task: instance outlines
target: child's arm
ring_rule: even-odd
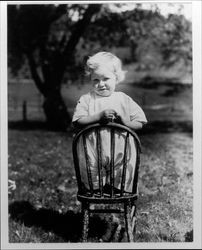
[[[104,121],[102,122],[109,121],[112,119],[113,119],[114,115],[115,115],[115,111],[110,109],[106,109],[108,110],[105,110],[96,114],[89,116],[84,116],[80,118],[74,122],[73,123],[74,126],[79,127],[85,126],[88,125],[99,122]]]
[[[143,125],[142,122],[137,121],[133,120],[131,121],[123,120],[122,118],[122,121],[123,125],[124,125],[132,129],[137,130],[142,129]]]
[[[94,114],[96,115],[82,117],[77,120],[74,122],[73,123],[74,126],[76,127],[80,127],[92,124],[98,122],[100,118],[99,117],[99,112],[98,114]]]
[[[142,129],[143,125],[143,123],[139,121],[134,120],[130,121],[124,118],[117,114],[116,115],[116,120],[117,122],[122,124],[132,129],[137,130]]]
[[[147,120],[143,111],[139,105],[132,100],[132,98],[126,95],[124,95],[125,100],[124,98],[125,106],[124,104],[125,109],[123,113],[119,113],[119,111],[116,115],[116,122],[120,123],[134,130],[138,130],[143,128],[142,127],[147,123]],[[129,118],[128,116],[129,114]]]

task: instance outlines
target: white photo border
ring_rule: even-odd
[[[116,248],[121,249],[188,249],[202,249],[201,240],[202,231],[201,228],[201,204],[202,190],[201,169],[202,163],[201,159],[202,143],[202,135],[201,131],[202,125],[202,79],[201,46],[202,42],[201,37],[202,19],[201,21],[202,9],[202,5],[201,1],[183,1],[179,0],[167,1],[149,1],[144,0],[142,1],[107,1],[107,3],[114,2],[119,2],[144,3],[148,2],[163,3],[188,3],[192,4],[193,46],[193,146],[194,152],[193,156],[194,180],[194,196],[193,209],[194,233],[193,242],[177,243],[151,243],[98,243],[42,243],[38,244],[34,243],[9,243],[8,234],[8,126],[7,113],[8,109],[7,104],[7,27],[7,4],[42,4],[55,3],[56,1],[1,1],[0,4],[0,37],[1,41],[0,46],[0,75],[1,79],[0,83],[1,105],[1,132],[0,136],[1,144],[1,249],[5,250],[6,249],[86,249],[84,248],[93,249],[112,249]],[[59,3],[106,3],[106,1],[57,1]]]

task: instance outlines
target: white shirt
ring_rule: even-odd
[[[97,95],[97,94],[92,91],[80,97],[79,101],[77,103],[74,113],[72,121],[74,122],[75,121],[82,117],[93,115],[106,109],[112,109],[114,110],[123,117],[131,121],[135,119],[135,120],[143,123],[147,123],[147,120],[143,111],[139,105],[130,97],[124,93],[122,92],[114,92],[109,96],[105,97]]]

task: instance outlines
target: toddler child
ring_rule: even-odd
[[[72,122],[75,127],[83,127],[95,123],[99,123],[112,121],[117,122],[135,130],[141,129],[144,124],[148,122],[143,111],[137,103],[124,93],[115,91],[116,86],[119,82],[124,81],[125,73],[122,69],[122,65],[120,59],[111,53],[107,52],[100,52],[90,57],[89,57],[86,63],[86,73],[90,76],[90,80],[92,83],[92,90],[88,93],[81,96],[74,111]],[[121,184],[120,181],[122,172],[124,148],[124,144],[126,133],[117,133],[116,131],[115,136],[115,187],[119,189]],[[86,140],[87,146],[87,150],[89,157],[94,189],[98,188],[99,184],[97,166],[97,156],[95,151],[96,145],[96,139],[95,134],[91,133]],[[134,139],[129,135],[129,149],[127,153],[127,162],[125,191],[130,192],[132,191],[132,178],[135,168],[136,163],[135,146]],[[110,134],[107,128],[101,130],[102,165],[105,170],[105,175],[104,184],[107,184],[109,180],[110,152]],[[79,160],[81,171],[82,180],[86,188],[89,188],[88,180],[86,170],[86,165],[83,148],[82,146],[83,142],[81,137],[77,150],[79,151]]]

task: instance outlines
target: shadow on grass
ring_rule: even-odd
[[[164,120],[162,121],[153,121],[148,123],[142,130],[138,131],[138,134],[145,134],[160,133],[179,132],[183,132],[192,133],[193,131],[193,126],[192,121],[168,121]],[[62,131],[49,128],[45,122],[37,121],[29,121],[25,123],[26,122],[21,121],[18,121],[14,122],[9,122],[8,124],[8,128],[11,129],[24,131],[33,130],[57,131]],[[67,132],[73,132],[72,128],[68,127],[66,131]]]
[[[8,128],[11,129],[26,131],[27,130],[44,130],[57,131],[56,129],[50,128],[46,122],[42,121],[37,121],[37,120],[35,121],[25,121],[27,122],[21,121],[9,121],[8,124]]]
[[[185,234],[185,242],[193,242],[193,230],[190,231]]]
[[[61,237],[66,241],[75,242],[79,242],[81,238],[82,228],[82,217],[81,213],[76,213],[72,211],[68,211],[64,214],[61,214],[51,209],[44,209],[46,208],[38,209],[34,208],[28,201],[17,201],[9,204],[9,210],[10,218],[14,220],[23,224],[28,227],[38,227],[48,232],[52,232]],[[89,232],[89,238],[98,237],[98,240],[104,234],[107,228],[107,224],[105,220],[95,215],[90,217]]]

